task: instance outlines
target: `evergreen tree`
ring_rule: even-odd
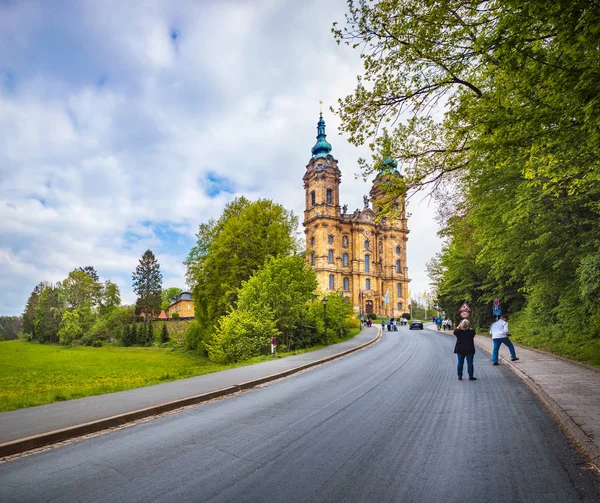
[[[131,326],[129,325],[125,325],[123,329],[123,331],[122,342],[123,346],[128,347],[132,345],[132,333]]]
[[[137,323],[134,322],[132,325],[131,330],[131,345],[137,345],[138,343],[138,336],[139,338],[137,327]]]
[[[143,255],[133,275],[133,289],[138,297],[136,304],[137,309],[146,316],[146,323],[150,323],[151,318],[159,315],[161,310],[162,276],[159,263],[151,250],[147,250]]]
[[[146,323],[145,344],[147,346],[151,346],[154,341],[153,324],[151,320],[150,321]]]
[[[24,334],[30,334],[35,340],[35,313],[39,300],[40,295],[44,289],[49,285],[45,282],[40,282],[33,290],[28,299],[22,316],[23,320],[22,329]]]
[[[62,319],[62,315],[66,308],[66,304],[64,299],[64,295],[58,283],[56,286],[48,286],[41,292],[38,304],[35,310],[35,340],[42,342],[53,342],[55,343],[59,341],[58,333]]]
[[[161,331],[161,341],[162,343],[166,343],[169,342],[169,334],[166,323],[163,323]]]

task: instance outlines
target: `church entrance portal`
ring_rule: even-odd
[[[373,313],[373,301],[369,300],[367,300],[366,303],[366,313],[368,314]]]

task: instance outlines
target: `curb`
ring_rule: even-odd
[[[23,438],[0,444],[0,458],[21,453],[67,440],[87,435],[159,414],[183,407],[198,404],[221,397],[247,390],[265,383],[289,376],[348,355],[352,353],[366,348],[378,342],[383,336],[382,329],[378,328],[377,337],[362,345],[282,372],[239,384],[206,393],[172,401],[90,422]]]
[[[541,403],[545,407],[561,428],[580,448],[588,457],[591,463],[598,466],[598,460],[600,457],[600,448],[589,437],[554,400],[551,396],[528,375],[504,357],[499,356],[499,360],[514,374],[519,378]],[[484,346],[476,341],[475,344],[482,350],[491,355],[491,352]],[[526,346],[525,349],[531,349]]]

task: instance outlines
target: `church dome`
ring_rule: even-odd
[[[326,158],[329,153],[331,152],[332,148],[331,144],[326,140],[325,126],[325,122],[323,118],[321,112],[317,127],[318,134],[316,138],[317,138],[317,143],[313,147],[311,151],[313,155],[313,158]]]

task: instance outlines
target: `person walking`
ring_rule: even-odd
[[[460,323],[454,333],[457,339],[454,351],[458,358],[457,367],[458,380],[462,380],[465,358],[467,362],[467,371],[469,376],[469,380],[478,380],[474,375],[474,361],[475,347],[474,342],[475,330],[472,330],[469,320],[465,319],[460,322]]]
[[[493,345],[492,358],[492,362],[494,366],[499,365],[498,358],[499,350],[502,344],[504,344],[508,347],[512,361],[520,360],[516,355],[514,346],[509,337],[508,321],[509,319],[508,315],[505,314],[500,316],[499,320],[492,324],[490,328],[490,333],[492,336]]]

